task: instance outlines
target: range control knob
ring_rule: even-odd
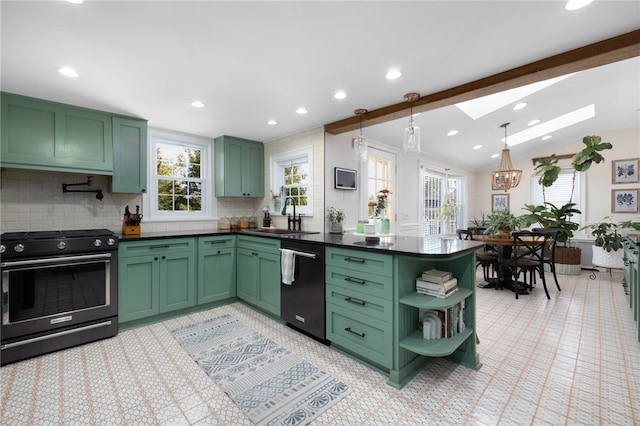
[[[111,238],[110,237],[107,241],[107,243],[109,246],[113,246],[115,243],[115,239]]]
[[[6,251],[6,247],[4,245],[0,245],[0,253],[4,253]]]
[[[18,245],[14,246],[14,251],[18,253],[19,253],[23,252],[25,248],[23,244],[16,244]]]
[[[102,241],[100,239],[96,239],[93,243],[94,246],[96,247],[100,247],[102,245]]]
[[[60,250],[64,250],[66,247],[66,243],[62,241],[61,241],[57,243],[56,247]]]

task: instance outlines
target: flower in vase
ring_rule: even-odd
[[[389,189],[381,189],[378,193],[377,198],[377,202],[374,202],[375,209],[374,213],[376,217],[381,216],[382,212],[387,208],[388,198],[391,193]]]

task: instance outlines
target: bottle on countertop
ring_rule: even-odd
[[[263,224],[263,228],[269,228],[271,225],[271,221],[270,214],[267,212],[264,213]]]

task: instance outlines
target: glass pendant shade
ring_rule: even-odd
[[[413,103],[421,97],[418,93],[409,93],[404,96],[404,100],[411,103],[410,104],[409,126],[404,129],[403,146],[405,153],[419,153],[421,146],[420,127],[414,125],[412,109]]]
[[[414,125],[411,119],[410,125],[404,129],[404,134],[403,145],[405,153],[420,153],[420,127]]]
[[[511,188],[517,187],[521,180],[522,174],[522,170],[514,170],[510,156],[510,152],[507,146],[507,126],[511,123],[506,123],[501,125],[505,130],[505,136],[504,141],[505,147],[502,151],[501,159],[499,165],[498,170],[491,172],[492,188],[494,190],[502,190],[507,191]]]
[[[356,109],[354,112],[360,119],[359,133],[357,137],[353,139],[354,159],[358,162],[366,162],[368,159],[368,146],[367,139],[363,136],[362,131],[362,115],[368,112],[366,109]]]
[[[368,145],[367,140],[361,133],[353,140],[354,148],[354,159],[359,162],[366,162],[368,157]]]

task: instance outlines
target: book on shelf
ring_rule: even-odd
[[[440,338],[450,338],[455,336],[461,332],[466,328],[464,321],[465,311],[465,302],[461,301],[453,306],[445,309],[437,310],[421,310],[419,317],[421,322],[426,321],[433,317],[435,313],[438,317],[441,325]],[[424,332],[423,335],[427,335]],[[430,338],[433,339],[432,335]]]
[[[419,294],[429,295],[430,296],[444,299],[448,298],[454,294],[460,289],[456,286],[456,287],[452,288],[445,292],[443,292],[427,289],[416,289],[416,292]]]
[[[435,269],[428,270],[422,271],[421,280],[436,283],[441,283],[450,280],[452,276],[451,272],[447,271],[443,271]]]
[[[436,283],[425,281],[420,278],[416,278],[416,289],[428,289],[443,292],[443,293],[457,286],[457,278],[452,278],[446,281],[440,283]]]

